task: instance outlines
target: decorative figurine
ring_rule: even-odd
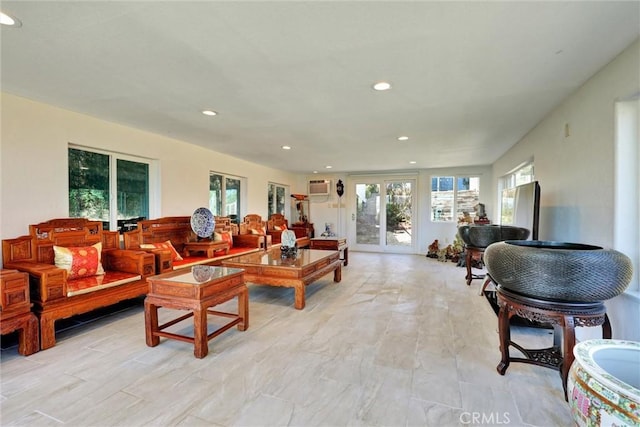
[[[297,245],[295,233],[291,230],[284,230],[281,235],[281,257],[286,258],[295,257],[297,254]]]

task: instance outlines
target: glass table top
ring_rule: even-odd
[[[159,276],[163,280],[191,284],[201,284],[230,275],[242,272],[242,269],[235,268],[201,265],[196,265],[187,270],[187,268]]]
[[[230,263],[239,264],[273,266],[292,267],[300,267],[311,264],[332,255],[335,252],[324,250],[302,249],[298,249],[297,253],[295,257],[282,258],[280,248],[272,248],[267,251],[248,254],[230,258],[223,262],[223,264]]]

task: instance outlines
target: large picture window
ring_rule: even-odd
[[[480,198],[479,190],[480,186],[480,178],[472,176],[462,176],[458,177],[450,176],[435,176],[431,178],[431,220],[435,222],[450,222],[466,216],[467,214],[473,217]]]
[[[125,231],[135,228],[138,220],[149,218],[150,204],[150,176],[151,160],[114,153],[94,151],[78,147],[68,147],[69,194],[69,217],[80,217],[103,222],[105,229]]]
[[[244,178],[237,177],[211,172],[210,175],[210,184],[209,207],[212,212],[215,216],[226,216],[230,218],[232,222],[238,223],[242,217],[242,201],[243,195],[242,190],[244,186]]]

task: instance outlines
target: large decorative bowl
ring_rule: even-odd
[[[575,360],[571,367],[567,382],[567,395],[573,418],[579,427],[612,426],[640,426],[640,342],[596,339],[580,342],[573,349]]]
[[[503,225],[463,225],[458,228],[458,233],[460,237],[467,246],[478,248],[486,248],[491,244],[496,242],[508,240],[526,240],[530,232],[528,229],[520,227]]]
[[[577,302],[598,302],[610,299],[622,293],[630,283],[632,276],[632,261],[625,255],[615,250],[584,244],[546,241],[505,241],[492,244],[484,250],[484,262],[488,272],[494,282],[512,291],[537,298],[554,301]]]

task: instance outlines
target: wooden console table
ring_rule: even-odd
[[[23,355],[29,355],[38,351],[40,347],[39,336],[39,326],[37,317],[31,311],[31,306],[29,292],[29,274],[15,270],[0,270],[0,334],[4,335],[18,330],[18,352]]]
[[[573,349],[575,342],[575,326],[597,326],[602,325],[602,335],[604,339],[610,339],[612,335],[610,323],[603,302],[584,303],[580,302],[555,302],[537,299],[512,292],[497,284],[496,287],[499,309],[498,315],[500,348],[502,358],[497,367],[498,374],[504,375],[511,362],[523,362],[559,370],[566,399],[566,391],[567,379],[570,367],[574,360]],[[526,349],[510,340],[510,318],[515,315],[532,321],[550,324],[554,327],[554,339],[552,347],[543,349]],[[510,356],[509,346],[513,346],[523,354],[524,358]],[[558,333],[562,329],[562,338]]]
[[[145,326],[146,342],[149,347],[158,346],[160,337],[174,339],[194,344],[194,354],[196,358],[204,358],[208,353],[208,341],[236,325],[239,330],[244,331],[249,327],[249,320],[248,290],[245,283],[242,270],[231,268],[200,265],[192,267],[189,271],[180,270],[147,278],[149,285],[149,292],[145,300]],[[194,338],[165,331],[165,329],[190,317],[194,317]],[[190,312],[162,325],[158,324],[158,307],[163,307],[178,310],[186,310]],[[211,310],[212,307],[238,296],[238,314]],[[231,318],[231,321],[209,334],[207,320],[207,314]]]

